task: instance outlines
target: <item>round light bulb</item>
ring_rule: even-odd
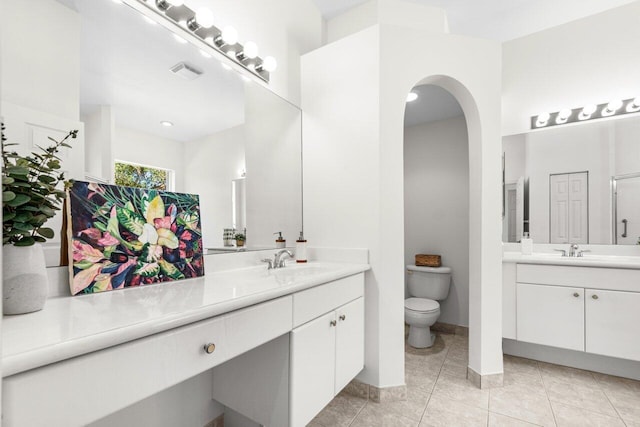
[[[558,117],[561,120],[565,121],[571,116],[572,112],[572,110],[568,109],[564,109],[559,112]]]
[[[264,58],[263,63],[263,69],[267,71],[268,72],[274,72],[277,67],[277,63],[276,59],[271,56],[268,56]]]
[[[588,104],[583,107],[582,114],[586,115],[584,116],[589,116],[593,114],[597,109],[597,106],[593,104]]]
[[[418,94],[414,92],[410,92],[407,97],[406,100],[406,102],[412,102],[418,99]]]
[[[536,124],[538,127],[545,126],[550,118],[550,113],[546,112],[543,112],[538,115],[536,122]]]
[[[167,2],[173,6],[180,6],[184,5],[185,0],[167,0]]]
[[[632,103],[634,107],[639,108],[640,108],[640,97],[636,97],[633,101],[633,103]]]
[[[243,53],[246,58],[253,59],[257,57],[258,55],[258,48],[257,44],[251,41],[247,41],[245,44],[243,49]]]
[[[607,112],[613,113],[620,109],[623,103],[622,101],[618,99],[619,100],[613,100],[610,102],[609,103],[606,108],[609,111]]]
[[[208,8],[204,8],[204,7],[197,10],[195,14],[195,18],[196,22],[199,26],[207,29],[212,27],[214,23],[214,17],[212,12]]]
[[[238,35],[237,31],[234,27],[230,26],[228,26],[223,29],[222,34],[222,39],[226,45],[233,45],[237,43],[238,39]]]

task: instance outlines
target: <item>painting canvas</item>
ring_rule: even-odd
[[[70,287],[72,295],[100,292],[203,276],[204,268],[200,218],[199,197],[195,195],[76,181],[70,186],[67,200],[69,253]]]

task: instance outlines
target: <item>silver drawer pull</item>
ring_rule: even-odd
[[[330,320],[330,325],[331,327],[335,327],[337,324],[338,323],[334,320],[332,320],[331,322]]]
[[[592,294],[592,299],[597,300],[599,298],[598,295],[594,294],[593,296]]]
[[[339,318],[339,320],[344,321],[346,319],[346,315],[342,314],[344,315],[340,315]]]
[[[204,351],[208,354],[212,354],[215,350],[216,347],[214,343],[209,343],[204,345]]]
[[[580,296],[579,293],[575,292],[574,294],[573,292],[573,296],[577,298],[578,297]]]

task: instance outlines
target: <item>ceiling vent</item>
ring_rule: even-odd
[[[193,80],[201,76],[203,72],[188,64],[184,62],[181,62],[170,68],[170,71],[176,75],[186,80]]]

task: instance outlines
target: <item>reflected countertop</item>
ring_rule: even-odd
[[[560,253],[534,253],[530,255],[524,255],[519,252],[503,252],[503,262],[508,263],[534,264],[549,265],[577,266],[590,267],[616,268],[633,269],[640,269],[640,256],[616,255],[601,255],[586,253],[581,257],[562,257]]]
[[[265,266],[253,267],[213,273],[200,278],[94,294],[49,299],[42,311],[18,316],[4,316],[2,327],[2,375],[7,376],[165,331],[283,296],[331,281],[370,270],[368,264],[313,262],[307,264],[290,266],[276,270],[267,270]]]

